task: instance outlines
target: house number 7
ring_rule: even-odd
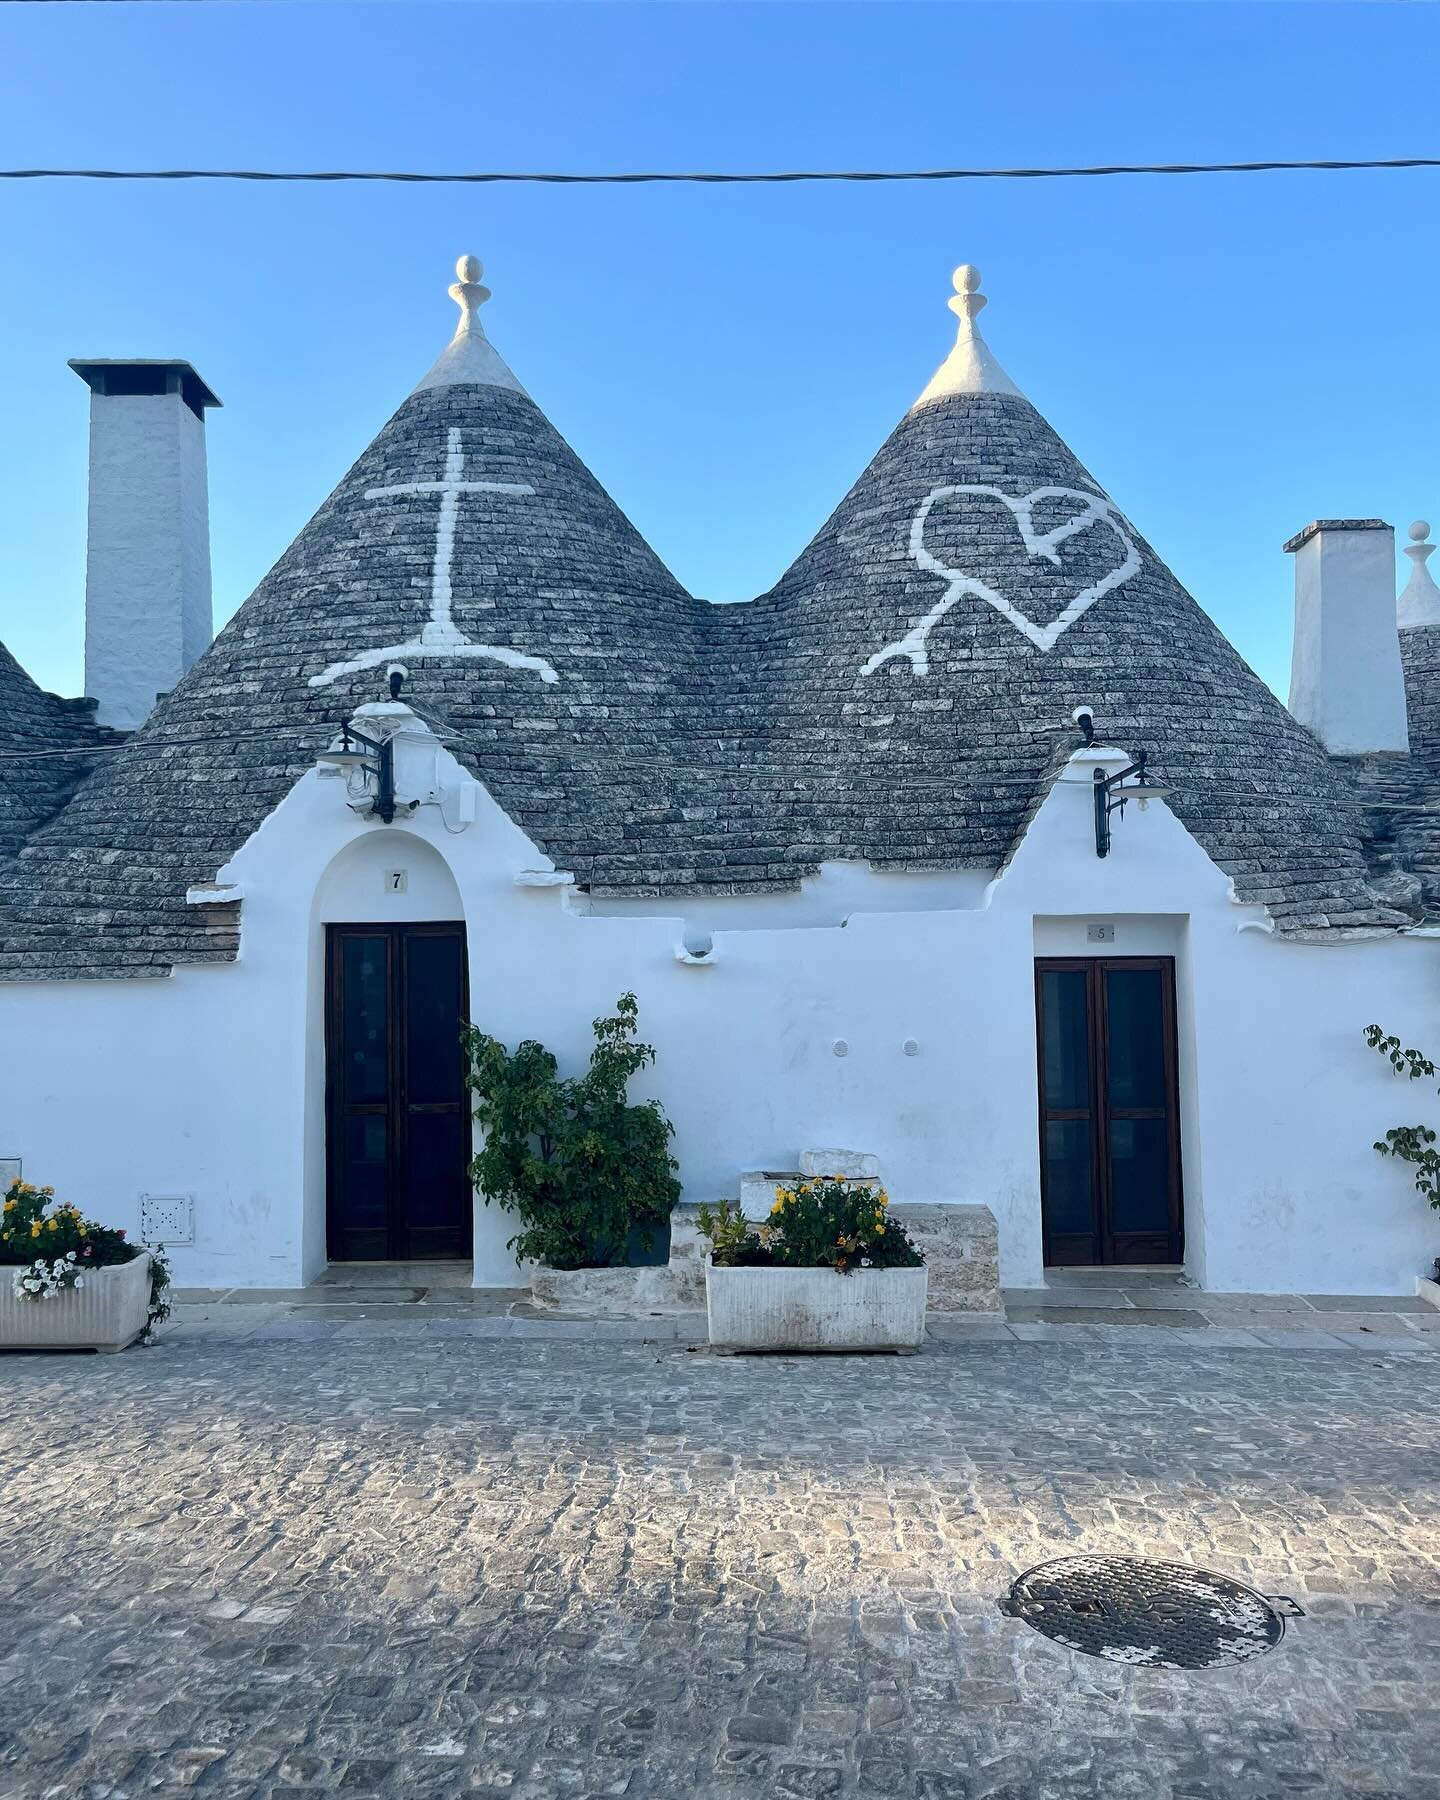
[[[385,871],[385,888],[387,893],[396,894],[406,892],[409,875],[405,869],[394,869]]]

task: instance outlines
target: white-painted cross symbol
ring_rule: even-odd
[[[453,623],[452,569],[461,495],[480,492],[524,496],[534,495],[536,490],[529,484],[465,480],[461,430],[451,427],[448,432],[444,477],[438,481],[419,481],[365,490],[366,500],[413,494],[439,494],[441,498],[434,553],[430,618],[417,640],[368,650],[348,660],[332,664],[320,674],[310,678],[309,686],[320,687],[344,676],[408,654],[492,659],[513,667],[534,670],[545,683],[557,683],[559,676],[549,661],[504,647],[470,641]]]

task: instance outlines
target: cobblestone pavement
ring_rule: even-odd
[[[115,1358],[8,1357],[0,1367],[0,1794],[7,1800],[127,1800],[146,1795],[640,1796],[653,1800],[898,1796],[913,1800],[1328,1796],[1440,1800],[1440,1449],[1433,1350],[1232,1349],[1197,1339],[938,1342],[914,1359],[722,1359],[672,1344],[482,1340],[409,1333],[234,1343],[181,1337]],[[1086,1549],[1187,1560],[1297,1598],[1307,1611],[1272,1655],[1203,1675],[1114,1666],[1059,1647],[996,1609],[1012,1577],[1039,1560]]]

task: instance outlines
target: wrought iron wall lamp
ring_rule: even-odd
[[[388,825],[395,818],[394,746],[391,738],[373,739],[358,730],[352,721],[346,721],[341,728],[341,746],[318,753],[317,761],[344,771],[349,776],[358,770],[367,778],[375,778],[375,796],[371,813]]]
[[[1096,857],[1107,857],[1111,844],[1110,815],[1118,809],[1122,817],[1125,804],[1132,799],[1143,805],[1151,799],[1165,797],[1171,790],[1147,775],[1147,751],[1136,752],[1135,760],[1122,770],[1110,775],[1100,768],[1093,771]],[[1092,707],[1082,705],[1073,710],[1072,720],[1079,727],[1087,748],[1094,743],[1094,716]]]

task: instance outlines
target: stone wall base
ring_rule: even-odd
[[[892,1215],[903,1224],[925,1256],[929,1272],[928,1310],[933,1313],[968,1313],[1003,1319],[1003,1305],[1000,1293],[998,1227],[991,1209],[981,1204],[896,1204]]]
[[[538,1307],[599,1317],[631,1318],[702,1309],[706,1305],[705,1272],[708,1243],[699,1234],[694,1207],[682,1206],[672,1215],[671,1255],[667,1266],[561,1271],[532,1265],[529,1276],[532,1298]],[[989,1208],[982,1205],[946,1205],[896,1206],[894,1216],[904,1224],[925,1256],[929,1273],[928,1309],[934,1313],[1004,1317],[999,1284],[998,1226]]]
[[[703,1309],[705,1305],[704,1266],[709,1244],[699,1234],[694,1208],[680,1207],[671,1217],[671,1253],[667,1265],[629,1268],[599,1268],[564,1271],[533,1265],[528,1269],[532,1298],[536,1306],[598,1317],[633,1318],[662,1313]]]

